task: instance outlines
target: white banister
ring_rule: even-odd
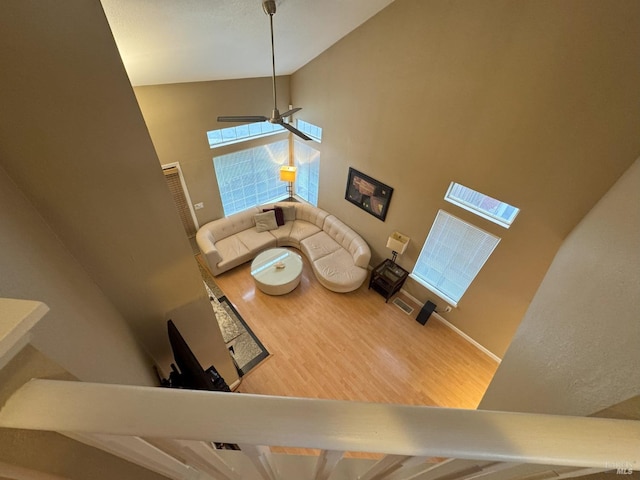
[[[560,469],[556,469],[557,476],[550,476],[546,478],[553,478],[553,480],[559,480],[569,478],[581,477],[605,471],[611,469],[587,468],[579,468],[577,469],[567,469],[563,471]]]
[[[244,454],[250,459],[260,476],[264,480],[275,480],[279,478],[273,467],[273,462],[271,459],[271,452],[267,447],[250,444],[241,444],[240,447]]]
[[[357,480],[374,480],[382,478],[387,478],[389,474],[401,467],[404,462],[411,458],[410,456],[396,455],[386,455],[372,466],[369,470],[360,476]]]
[[[422,468],[413,467],[408,463],[388,476],[378,477],[378,480],[429,480],[436,479],[459,480],[506,480],[515,479],[556,480],[573,476],[595,473],[604,469],[588,469],[572,467],[562,467],[538,464],[524,464],[493,462],[476,462],[468,460],[452,459],[443,462]]]
[[[230,466],[220,457],[209,443],[199,441],[183,440],[174,440],[175,444],[180,447],[180,452],[184,455],[188,463],[194,466],[200,470],[209,474],[214,478],[218,480],[241,480],[241,476],[234,468]]]
[[[343,452],[339,451],[334,451],[322,450],[319,455],[316,465],[314,477],[315,480],[327,480],[343,456]]]
[[[24,346],[28,344],[31,338],[31,330],[50,309],[42,302],[36,301],[16,299],[0,298],[0,370],[4,367]]]
[[[45,380],[32,380],[15,393],[0,410],[0,427],[70,432],[92,433],[224,442],[253,445],[274,445],[344,451],[356,451],[428,457],[432,456],[494,462],[528,463],[603,469],[621,463],[636,471],[640,468],[640,425],[638,421],[497,412],[266,396]],[[266,458],[260,452],[255,458]]]
[[[136,436],[118,436],[93,433],[61,432],[68,437],[85,444],[101,449],[163,475],[174,480],[188,480],[197,476],[201,480],[214,480],[208,476],[197,475],[199,472],[149,443],[145,440]]]

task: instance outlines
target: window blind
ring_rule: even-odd
[[[167,184],[172,195],[185,230],[189,238],[196,236],[196,226],[192,216],[186,196],[183,189],[179,171],[177,167],[169,167],[163,170]]]
[[[440,209],[411,275],[415,279],[452,305],[456,305],[500,241],[500,239]]]

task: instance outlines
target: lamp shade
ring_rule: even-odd
[[[386,247],[399,254],[403,254],[406,250],[410,239],[409,237],[398,232],[393,232],[388,238],[387,242]]]
[[[280,180],[282,181],[291,182],[295,182],[297,169],[295,166],[286,166],[286,165],[280,167]]]

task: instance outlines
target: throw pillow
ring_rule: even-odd
[[[288,221],[294,221],[296,218],[296,207],[292,205],[288,206],[281,206],[281,210],[282,209],[285,222]]]
[[[278,228],[274,211],[268,211],[270,212],[260,213],[255,215],[256,228],[258,232],[263,232],[276,229]]]
[[[278,226],[282,226],[285,222],[283,212],[281,207],[276,207],[272,209],[263,209],[263,212],[274,211],[276,220]]]

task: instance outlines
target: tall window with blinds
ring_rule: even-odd
[[[451,305],[456,306],[500,241],[497,237],[440,209],[437,215],[414,268],[411,277],[446,301]]]

